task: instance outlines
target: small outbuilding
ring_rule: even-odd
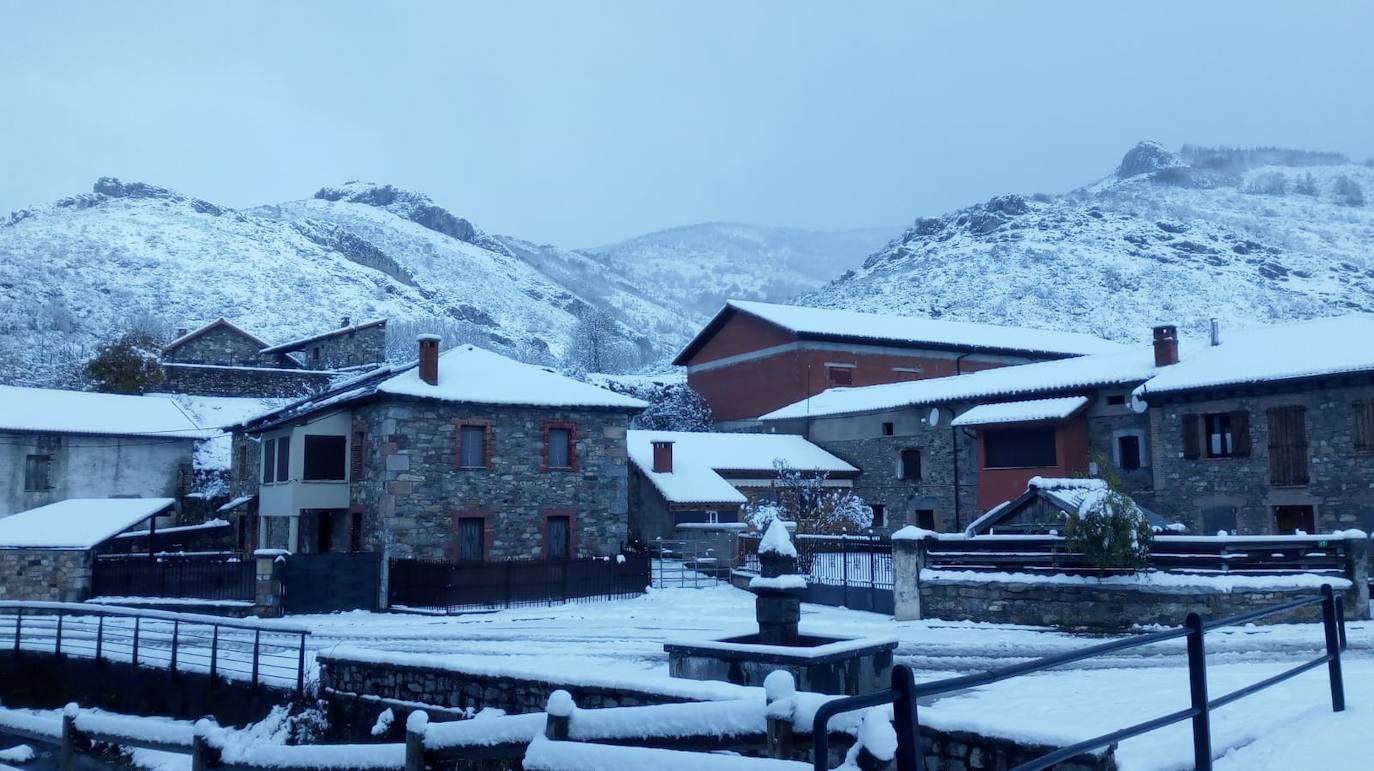
[[[90,595],[94,556],[101,546],[121,533],[154,523],[156,517],[170,513],[176,504],[173,498],[74,498],[28,510],[0,519],[0,599],[69,602],[83,601]]]
[[[1025,491],[1017,497],[996,506],[970,524],[966,531],[967,536],[990,535],[1044,535],[1062,532],[1069,515],[1080,510],[1088,495],[1107,489],[1105,480],[1088,478],[1056,478],[1034,477],[1029,482]],[[1156,532],[1179,532],[1187,529],[1136,503]]]

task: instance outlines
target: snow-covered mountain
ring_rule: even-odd
[[[662,230],[615,244],[584,250],[662,303],[686,303],[687,308],[705,316],[716,312],[726,299],[783,301],[824,284],[891,239],[896,229],[882,228],[824,231],[755,226],[731,223],[708,223]]]
[[[1116,173],[1092,185],[1058,197],[1007,195],[939,217],[918,219],[909,230],[842,277],[798,300],[816,306],[922,314],[947,318],[1089,332],[1120,340],[1144,340],[1152,323],[1178,323],[1185,332],[1199,333],[1213,316],[1229,327],[1374,309],[1374,207],[1374,166],[1355,164],[1336,154],[1263,148],[1252,150],[1188,147],[1176,154],[1148,141],[1128,151]]]

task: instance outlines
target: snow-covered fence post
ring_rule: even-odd
[[[862,771],[882,771],[890,767],[895,757],[898,743],[895,730],[885,715],[877,708],[871,708],[865,712],[861,723],[854,761],[855,765]]]
[[[1368,613],[1370,605],[1369,576],[1369,536],[1362,531],[1352,530],[1346,532],[1348,555],[1347,575],[1352,582],[1352,606],[1349,611],[1352,618],[1363,618]]]
[[[891,535],[894,602],[894,616],[896,620],[919,620],[922,616],[920,590],[920,576],[927,563],[928,541],[936,538],[935,533],[912,526],[906,526]]]
[[[767,751],[769,757],[781,759],[791,759],[793,751],[793,722],[796,703],[795,679],[790,672],[783,670],[776,670],[765,677],[764,684],[766,699],[765,707]]]
[[[211,743],[209,739],[216,726],[212,720],[206,719],[197,720],[194,725],[191,749],[191,771],[207,771],[219,767],[221,756],[219,748]]]
[[[59,753],[59,771],[73,771],[75,763],[75,756],[78,744],[81,740],[81,736],[76,726],[76,720],[79,710],[78,704],[72,702],[64,706],[61,725],[61,741]]]
[[[575,702],[568,691],[560,689],[551,693],[546,704],[546,711],[547,717],[545,731],[546,738],[558,741],[565,741],[569,739],[570,733],[571,720],[576,708]]]
[[[405,753],[405,771],[425,771],[425,738],[428,722],[428,714],[422,710],[416,710],[408,716],[406,724]]]

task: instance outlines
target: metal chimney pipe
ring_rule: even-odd
[[[1218,319],[1212,318],[1210,321],[1210,344],[1214,347],[1220,345],[1220,327]]]

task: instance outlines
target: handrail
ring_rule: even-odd
[[[89,603],[50,602],[40,601],[0,601],[0,612],[7,610],[45,610],[58,611],[67,615],[96,615],[138,617],[162,620],[209,624],[225,627],[252,629],[293,634],[311,634],[312,630],[306,626],[261,619],[244,619],[212,615]]]
[[[1182,638],[1187,638],[1191,706],[1072,744],[1015,767],[1012,771],[1041,771],[1085,752],[1097,750],[1184,720],[1193,720],[1194,760],[1196,771],[1211,771],[1210,711],[1327,664],[1333,711],[1345,710],[1341,652],[1346,646],[1343,608],[1330,584],[1324,584],[1318,597],[1296,600],[1205,623],[1197,613],[1188,613],[1184,627],[1096,645],[1027,662],[916,686],[911,668],[904,665],[893,667],[891,688],[825,702],[817,710],[812,726],[814,770],[825,771],[828,767],[828,723],[837,714],[892,703],[898,738],[897,771],[923,771],[925,766],[917,707],[917,699],[989,684],[1110,653]],[[1322,606],[1325,654],[1216,698],[1208,698],[1205,659],[1205,632],[1317,604]]]

